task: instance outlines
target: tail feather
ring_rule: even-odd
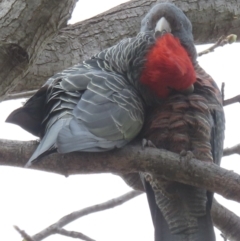
[[[25,130],[36,136],[40,137],[41,133],[41,124],[44,112],[44,110],[43,112],[45,102],[46,94],[48,86],[46,85],[37,91],[37,93],[26,102],[24,106],[19,108],[14,111],[7,117],[6,122],[16,124],[23,128]]]
[[[28,167],[35,161],[40,157],[44,155],[48,154],[52,152],[56,149],[56,145],[55,145],[57,137],[59,133],[62,128],[69,120],[70,119],[61,119],[57,121],[52,126],[52,127],[48,129],[44,136],[41,140],[37,148],[25,166],[26,167]]]
[[[181,223],[179,224],[182,229],[181,231],[176,229],[174,232],[176,234],[172,234],[173,230],[170,232],[169,226],[163,214],[158,207],[155,196],[155,194],[149,182],[143,181],[144,186],[147,196],[151,213],[152,218],[155,229],[155,241],[215,241],[215,236],[210,211],[211,213],[211,201],[209,198],[207,202],[205,214],[195,218],[197,228],[191,227],[191,223],[188,229],[183,229],[185,225]],[[181,218],[177,219],[180,220]],[[166,200],[167,202],[167,197]]]

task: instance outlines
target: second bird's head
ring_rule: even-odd
[[[149,63],[148,69],[153,67],[155,65],[155,68],[145,73],[144,80],[149,86],[153,85],[152,88],[156,89],[154,78],[158,79],[160,78],[153,75],[160,74],[161,88],[165,83],[167,88],[188,93],[193,91],[193,84],[196,80],[195,72],[193,67],[196,62],[197,56],[192,33],[192,27],[191,23],[181,9],[170,3],[159,3],[152,8],[143,19],[141,25],[141,32],[151,32],[156,40],[156,45],[147,57],[150,62],[159,62],[159,68],[156,64]],[[170,93],[160,93],[165,90],[160,89],[158,95],[161,97],[165,97]]]

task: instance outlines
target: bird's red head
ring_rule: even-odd
[[[141,75],[140,80],[143,84],[147,85],[153,91],[161,98],[166,98],[170,93],[172,89],[179,91],[183,91],[189,88],[196,80],[196,76],[194,68],[192,63],[188,54],[178,39],[171,34],[166,34],[159,38],[158,38],[154,46],[151,48],[146,57],[146,60],[143,71]]]

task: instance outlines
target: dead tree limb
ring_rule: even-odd
[[[225,156],[227,156],[235,154],[239,154],[240,156],[240,144],[237,145],[230,148],[225,148],[223,154]]]
[[[81,239],[87,241],[96,241],[79,232],[73,231],[69,231],[62,228],[68,224],[80,218],[93,213],[105,210],[116,207],[144,193],[140,191],[132,191],[119,197],[100,204],[96,205],[77,211],[65,216],[55,223],[51,225],[45,229],[31,237],[23,231],[18,228],[16,228],[20,233],[26,241],[40,241],[50,236],[55,234],[59,234],[70,237],[75,238]],[[214,199],[212,207],[212,216],[214,224],[219,230],[221,230],[224,236],[225,237],[232,241],[238,241],[240,236],[240,232],[239,228],[240,224],[240,218],[229,210],[221,205]]]
[[[66,231],[61,230],[61,228],[74,221],[84,216],[97,212],[106,210],[121,205],[126,202],[138,196],[143,193],[140,191],[131,191],[119,197],[113,199],[106,202],[85,208],[81,210],[77,211],[74,212],[65,216],[55,223],[40,232],[32,237],[34,241],[40,241],[51,235],[61,232],[60,233],[65,235],[70,234],[69,231],[64,232]],[[82,240],[90,241],[94,241],[86,236],[89,239],[84,239]],[[80,237],[79,233],[78,232],[78,237]]]
[[[220,204],[215,200],[213,201],[212,212],[212,216],[214,224],[223,234],[225,238],[230,240],[231,241],[239,241],[240,233],[240,228],[239,230],[240,224],[240,217],[239,217],[235,214]]]
[[[234,97],[226,100],[224,100],[223,105],[225,106],[236,103],[240,103],[240,95],[238,95]]]
[[[226,36],[221,36],[217,41],[217,42],[205,50],[202,51],[198,53],[198,55],[199,57],[203,55],[207,54],[211,52],[214,52],[215,49],[219,47],[222,47],[227,44],[231,44],[235,42],[236,42],[237,38],[238,37],[234,34],[231,34],[229,35],[225,37]]]

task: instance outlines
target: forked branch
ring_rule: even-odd
[[[76,211],[63,217],[55,223],[51,225],[45,229],[31,237],[24,232],[19,229],[17,229],[26,241],[40,241],[50,236],[55,234],[59,234],[70,237],[75,238],[81,239],[87,241],[94,241],[94,240],[83,234],[79,232],[72,231],[68,231],[62,228],[68,224],[84,216],[97,212],[106,210],[121,205],[126,202],[142,194],[144,192],[138,191],[131,191],[119,197],[118,197],[103,203],[88,207],[78,211]]]

